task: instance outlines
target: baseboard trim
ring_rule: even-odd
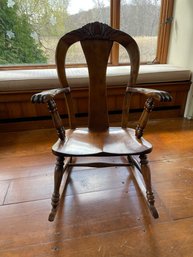
[[[29,117],[10,119],[2,119],[0,122],[0,132],[8,132],[30,130],[39,129],[52,128],[53,126],[51,116],[40,116],[36,117]],[[161,107],[156,107],[150,116],[151,119],[155,119],[172,118],[182,117],[180,110],[180,106],[163,106]],[[111,124],[120,124],[121,120],[121,113],[123,113],[119,110],[115,110],[117,111],[110,111],[109,114],[109,119]],[[77,126],[86,126],[88,117],[88,113],[78,113],[77,115],[76,113],[77,122]],[[142,113],[143,109],[131,109],[129,115],[129,120],[132,121],[137,121]],[[68,115],[61,115],[62,120],[65,127],[68,128]]]

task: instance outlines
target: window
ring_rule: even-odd
[[[150,63],[154,60],[156,55],[157,43],[159,24],[161,4],[161,0],[121,0],[120,25],[120,29],[133,36],[138,44],[140,51],[140,58],[142,63],[145,62],[145,63],[150,62]],[[128,59],[125,58],[126,56],[123,51],[122,52],[120,48],[119,62],[124,62]]]
[[[86,0],[82,1],[74,0],[0,0],[0,67],[6,67],[15,66],[17,67],[33,65],[37,66],[50,65],[54,64],[55,49],[59,38],[67,32],[80,27],[89,22],[98,21],[109,24],[115,28],[120,29],[132,35],[136,40],[140,48],[142,62],[146,63],[161,59],[164,63],[163,55],[166,54],[163,50],[165,32],[163,33],[163,28],[159,27],[160,17],[166,20],[169,14],[167,9],[172,9],[171,4],[174,0]],[[67,57],[67,64],[85,63],[79,44],[76,44],[70,48],[70,53]],[[113,48],[110,62],[114,65],[125,63],[126,60],[122,48],[115,45]]]

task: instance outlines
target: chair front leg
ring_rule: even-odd
[[[63,166],[64,164],[64,157],[57,157],[56,166],[55,165],[54,180],[54,192],[53,192],[51,201],[52,209],[49,215],[48,221],[53,221],[55,217],[59,203],[60,198],[60,194],[59,191],[62,179],[64,172]]]
[[[148,205],[152,214],[154,218],[158,218],[159,216],[157,211],[154,205],[155,200],[154,199],[154,195],[152,190],[151,179],[151,173],[150,168],[148,164],[148,160],[146,155],[144,154],[142,154],[138,157],[140,157],[141,168],[141,172],[145,183],[146,189],[146,197]]]

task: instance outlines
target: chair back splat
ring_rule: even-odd
[[[106,72],[108,60],[110,52],[112,45],[112,41],[102,40],[93,40],[92,44],[90,44],[90,40],[86,40],[81,42],[82,47],[85,55],[88,67],[89,75],[89,103],[88,114],[89,112],[88,125],[89,129],[93,131],[104,131],[108,129],[109,125],[107,105],[107,99],[106,76]]]
[[[113,42],[117,42],[123,46],[129,54],[128,59],[131,63],[130,80],[129,79],[129,69],[128,72],[128,79],[129,81],[128,86],[135,86],[139,68],[139,49],[134,39],[122,31],[116,30],[105,24],[97,22],[86,24],[81,28],[68,33],[61,38],[58,44],[56,52],[56,62],[59,80],[64,87],[69,87],[68,84],[65,72],[65,59],[68,48],[73,44],[80,41],[87,63],[89,75],[89,95],[88,118],[88,128],[92,131],[106,131],[109,127],[107,100],[106,73],[107,66]],[[70,126],[72,128],[76,127],[75,116],[72,104],[72,99],[70,95],[66,95],[66,99]],[[122,123],[124,127],[127,122],[129,102],[125,99],[123,109]]]

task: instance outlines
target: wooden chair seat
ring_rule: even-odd
[[[66,137],[65,141],[58,139],[58,140],[51,149],[55,155],[72,156],[93,156],[98,155],[103,156],[112,155],[116,156],[125,155],[136,155],[149,153],[152,149],[152,145],[143,138],[137,139],[135,135],[135,130],[128,128],[124,129],[120,127],[110,127],[107,131],[103,132],[91,132],[88,128],[84,128],[70,129],[66,130]]]

